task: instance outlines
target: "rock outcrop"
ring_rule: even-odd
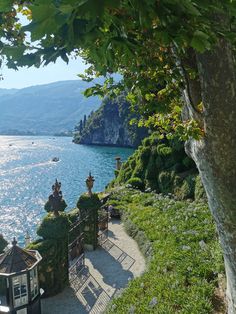
[[[147,129],[138,127],[129,123],[131,119],[138,116],[131,112],[129,108],[129,103],[124,99],[126,98],[122,95],[115,99],[105,98],[100,108],[89,116],[85,123],[81,121],[76,128],[77,132],[76,130],[74,137],[74,142],[79,144],[98,145],[104,145],[126,147],[136,147],[140,144],[142,139],[148,134]]]

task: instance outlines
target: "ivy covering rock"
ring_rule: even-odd
[[[124,184],[128,184],[135,188],[142,190],[146,189],[165,194],[174,194],[177,199],[181,200],[195,197],[195,185],[199,191],[197,197],[204,197],[204,190],[200,178],[197,179],[198,172],[193,161],[185,153],[183,143],[176,140],[160,140],[157,134],[153,133],[152,135],[144,139],[142,143],[130,158],[122,165],[121,170],[117,173],[116,177],[109,186],[118,186]]]

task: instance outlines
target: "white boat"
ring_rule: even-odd
[[[54,162],[58,162],[59,160],[59,158],[57,157],[53,157],[52,160]]]

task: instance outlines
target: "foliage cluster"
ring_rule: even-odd
[[[96,84],[85,95],[98,94],[103,96],[106,91],[114,90],[113,80],[108,76],[112,73],[120,72],[123,76],[124,82],[115,84],[115,91],[128,87],[129,93],[129,100],[133,102],[134,107],[138,106],[144,117],[148,119],[151,124],[162,129],[167,136],[174,132],[184,139],[189,137],[198,138],[204,134],[202,124],[196,119],[189,117],[181,122],[180,115],[182,103],[180,99],[182,89],[187,80],[198,80],[198,69],[193,61],[197,53],[201,53],[212,48],[220,38],[225,38],[235,45],[234,33],[235,21],[235,1],[219,1],[214,3],[210,0],[202,1],[183,0],[180,4],[174,0],[159,1],[151,0],[147,2],[118,0],[114,1],[103,1],[98,4],[89,0],[81,1],[66,0],[62,1],[52,0],[48,2],[38,0],[26,2],[22,6],[22,1],[14,1],[10,0],[0,6],[0,12],[3,18],[15,16],[16,10],[13,4],[19,4],[19,11],[29,18],[31,23],[23,27],[20,35],[24,38],[28,31],[31,35],[32,44],[26,40],[20,45],[3,45],[2,54],[7,56],[7,65],[14,68],[25,65],[30,66],[54,62],[60,57],[67,63],[70,55],[81,55],[91,66],[87,69],[88,81],[92,76],[107,75],[108,79],[103,86]],[[3,37],[8,38],[11,29],[6,22],[8,27],[3,27]],[[201,111],[201,98],[194,109],[200,117]],[[18,30],[20,26],[12,28]],[[17,37],[17,33],[12,36]]]
[[[77,221],[79,216],[79,212],[78,208],[73,208],[75,209],[72,209],[69,211],[67,213],[69,219],[72,224],[76,222]]]
[[[44,290],[44,297],[47,297],[55,295],[61,292],[68,284],[68,243],[63,239],[55,238],[57,239],[53,239],[49,238],[51,239],[37,240],[31,243],[28,247],[29,249],[38,250],[43,258],[39,266],[39,277],[40,285]]]
[[[37,234],[41,237],[46,240],[51,239],[66,239],[70,226],[70,222],[67,215],[68,214],[62,213],[58,216],[55,216],[51,214],[46,215],[39,226],[37,230]]]
[[[208,314],[213,312],[214,307],[213,296],[218,283],[218,274],[224,272],[223,260],[214,224],[207,205],[203,202],[196,202],[176,201],[167,196],[163,196],[152,193],[144,193],[140,191],[122,188],[112,190],[109,202],[113,201],[119,206],[123,208],[123,218],[126,229],[129,233],[138,243],[143,253],[149,262],[147,270],[142,276],[131,281],[122,294],[113,300],[107,311],[110,314],[134,313],[138,314],[149,313],[158,314],[175,313]]]
[[[137,189],[143,190],[144,188],[144,184],[142,180],[140,178],[136,177],[134,177],[130,178],[127,182],[127,184],[134,188],[139,188]]]
[[[91,198],[88,194],[83,194],[79,199],[77,205],[79,206],[68,213],[59,213],[58,217],[52,213],[48,213],[44,218],[38,228],[37,233],[40,238],[29,245],[29,249],[34,249],[39,251],[43,258],[40,264],[39,273],[40,285],[45,291],[44,297],[51,296],[60,293],[68,284],[68,239],[71,243],[81,232],[84,232],[85,242],[89,244],[97,242],[97,230],[90,230],[91,226],[97,226],[97,222],[98,210],[101,206],[101,202],[97,194],[92,194]],[[77,221],[78,217],[86,217],[88,213],[93,215],[88,215],[89,219],[85,219],[85,221],[69,235],[69,231],[73,224]],[[84,230],[86,226],[90,229],[86,232]]]
[[[63,212],[67,206],[67,205],[64,199],[61,199],[60,202],[57,203],[58,207],[57,205],[57,210],[61,212]],[[48,200],[45,204],[44,209],[46,209],[44,210],[48,212],[52,212],[55,210],[53,210],[51,202]]]
[[[124,163],[116,178],[112,183],[114,185],[124,184],[125,183],[142,190],[147,189],[155,190],[156,192],[166,194],[170,193],[175,195],[179,199],[194,198],[195,183],[197,171],[193,161],[185,154],[183,143],[176,140],[160,140],[157,134],[153,133],[152,135],[144,139],[141,145],[128,160],[128,161]]]
[[[68,233],[71,223],[68,215],[64,213],[60,213],[58,217],[49,212],[44,218],[38,228],[37,233],[42,239],[37,240],[31,243],[29,246],[30,249],[34,249],[39,251],[43,258],[40,264],[39,271],[40,286],[44,289],[45,293],[44,295],[45,297],[54,295],[62,291],[68,284]]]
[[[86,214],[87,212],[88,211],[93,210],[95,211],[99,209],[102,205],[100,200],[97,194],[96,193],[92,193],[91,197],[89,194],[85,193],[80,196],[79,199],[77,203],[77,207],[80,211],[80,215],[84,216],[84,210]]]
[[[102,205],[101,201],[96,193],[93,193],[90,197],[90,195],[85,193],[81,195],[77,203],[77,206],[79,210],[80,218],[82,221],[81,229],[84,235],[84,241],[85,245],[89,245],[89,248],[91,248],[95,249],[97,246],[98,223],[98,212]]]
[[[3,253],[4,249],[7,245],[8,244],[6,240],[4,238],[2,234],[0,234],[0,254]]]

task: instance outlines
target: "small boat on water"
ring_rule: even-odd
[[[58,162],[59,160],[59,158],[57,157],[53,157],[52,160],[54,162]]]

